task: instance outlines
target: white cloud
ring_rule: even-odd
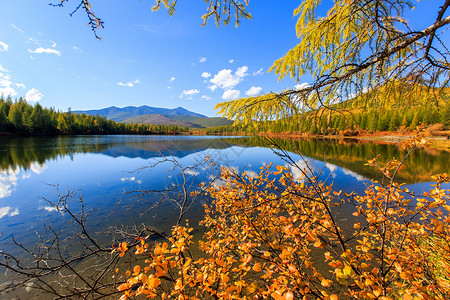
[[[43,173],[43,171],[47,168],[44,164],[40,164],[36,162],[35,162],[30,165],[31,172],[32,170],[34,173],[39,175],[39,174]]]
[[[140,80],[138,79],[135,80],[131,82],[122,83],[124,82],[118,82],[117,85],[127,87],[132,87],[136,84],[139,84],[140,82]]]
[[[118,82],[117,85],[122,86],[133,87],[133,83],[131,82],[126,83],[120,82]]]
[[[295,89],[298,90],[299,90],[310,87],[311,85],[308,83],[305,82],[300,84],[295,85]]]
[[[10,207],[8,206],[4,207],[0,207],[0,219],[7,215],[10,209]]]
[[[248,68],[247,66],[243,66],[239,68],[238,68],[236,72],[235,71],[236,76],[243,77],[247,75]]]
[[[329,169],[331,171],[329,172],[334,172],[336,171],[338,167],[335,165],[328,162],[326,162],[325,165],[325,167]]]
[[[17,185],[18,178],[17,177],[20,172],[20,170],[13,170],[10,168],[7,170],[1,171],[0,174],[0,199],[3,198],[10,196]]]
[[[10,216],[14,216],[19,214],[19,210],[16,208],[10,212],[9,215]]]
[[[6,216],[14,216],[19,214],[19,213],[18,209],[12,209],[11,207],[7,206],[3,207],[0,207],[0,219]]]
[[[42,206],[38,208],[40,210],[44,210],[48,212],[53,212],[58,210],[58,208],[53,206]]]
[[[5,87],[0,87],[0,95],[6,96],[10,95],[8,96],[14,97],[18,95],[17,91],[13,88],[9,86]]]
[[[228,61],[230,64],[234,62],[234,59],[231,59]]]
[[[197,170],[187,169],[189,170],[185,170],[185,174],[193,176],[196,176],[200,174]]]
[[[0,51],[8,51],[9,46],[5,43],[0,41]]]
[[[134,181],[137,179],[134,177],[124,177],[119,179],[124,182],[125,181]]]
[[[1,64],[0,66],[0,72],[8,72],[7,68],[6,70]]]
[[[263,69],[262,67],[261,69],[257,70],[259,71],[253,72],[253,76],[262,75],[264,74]]]
[[[240,91],[238,90],[226,90],[223,95],[222,98],[222,99],[227,100],[231,100],[238,99],[240,95]]]
[[[290,168],[292,175],[295,181],[300,183],[305,181],[305,176],[304,172],[307,172],[307,167],[308,161],[299,160],[296,164],[297,166],[291,164],[285,165],[285,166]]]
[[[200,98],[207,100],[210,100],[211,98],[211,97],[204,95]]]
[[[200,93],[200,91],[196,89],[191,89],[189,90],[183,90],[182,94],[178,97],[181,98],[184,96],[190,96]]]
[[[217,85],[214,85],[206,87],[213,92],[214,92],[217,87]]]
[[[18,31],[22,33],[26,33],[24,31],[13,24],[11,24],[9,25]]]
[[[10,79],[10,75],[6,74],[0,73],[0,86],[7,87],[5,86],[10,86],[12,83]]]
[[[8,95],[12,97],[17,96],[18,93],[17,92],[11,85],[13,84],[11,80],[10,75],[6,74],[0,72],[0,95],[7,96],[9,96]],[[0,70],[6,72],[8,71],[1,66],[0,65]]]
[[[224,69],[218,72],[210,81],[212,83],[217,86],[221,87],[223,89],[228,90],[233,88],[242,81],[245,76],[247,76],[247,72],[248,68],[247,66],[243,66],[239,68],[236,71],[233,75],[231,70],[229,69]]]
[[[51,47],[54,48],[58,45],[53,41],[50,41],[50,43],[52,43]]]
[[[172,87],[171,86],[167,86],[167,89],[171,89]]]
[[[26,85],[24,84],[19,83],[15,83],[16,87],[23,89],[27,88],[26,87]]]
[[[61,52],[57,50],[49,48],[44,48],[40,47],[35,50],[28,49],[29,52],[32,53],[40,54],[44,53],[49,54],[55,54],[59,56],[61,56]]]
[[[259,176],[260,175],[256,172],[252,170],[247,170],[249,171],[246,171],[247,176],[253,178],[255,178]]]
[[[207,58],[205,57],[200,57],[199,60],[200,63],[203,63],[207,61]]]
[[[364,181],[364,177],[354,172],[344,168],[342,168],[342,172],[346,175],[352,176],[353,177],[358,181]]]
[[[259,87],[252,86],[246,93],[246,95],[251,97],[254,96],[259,95],[257,94],[261,93],[262,89],[263,88]]]
[[[31,43],[30,42],[35,44],[37,45],[41,45],[41,44],[39,40],[32,37],[27,37],[26,39],[27,43]]]
[[[43,96],[43,94],[38,90],[34,88],[33,88],[27,92],[25,96],[25,98],[27,101],[36,102],[41,100]]]
[[[201,77],[205,78],[206,79],[210,77],[211,77],[211,73],[205,72],[204,71],[201,75]]]
[[[82,49],[78,48],[80,47],[74,46],[73,45],[72,49],[78,51],[83,52]]]
[[[175,77],[171,77],[170,79],[170,83],[171,82],[175,81],[176,78]]]

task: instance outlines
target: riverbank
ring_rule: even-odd
[[[351,136],[343,135],[316,135],[308,133],[268,133],[248,134],[244,132],[235,132],[237,133],[223,134],[213,134],[216,135],[222,135],[226,136],[230,135],[249,136],[263,136],[277,138],[299,139],[312,138],[336,140],[353,140],[368,141],[389,144],[399,144],[407,140],[412,137],[412,133],[384,132],[380,132],[373,134],[368,134],[368,133]],[[433,149],[450,151],[450,140],[448,136],[429,135],[425,137],[429,143],[428,147]]]

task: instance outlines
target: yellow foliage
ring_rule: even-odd
[[[357,299],[397,299],[401,298],[446,299],[450,298],[450,227],[448,213],[450,190],[442,188],[441,184],[450,182],[447,174],[436,175],[433,190],[419,199],[411,200],[408,191],[393,181],[389,185],[369,184],[364,195],[333,193],[331,187],[311,177],[310,182],[306,184],[297,183],[288,169],[279,166],[274,173],[269,165],[262,168],[258,177],[254,179],[222,167],[221,180],[227,184],[208,188],[208,194],[214,201],[205,207],[206,214],[201,223],[207,229],[198,246],[202,254],[195,257],[191,256],[192,242],[192,230],[188,225],[174,227],[168,242],[158,242],[148,248],[143,241],[140,248],[147,259],[145,267],[135,266],[131,275],[118,289],[126,298],[142,294],[152,298],[161,294],[164,298],[193,299],[215,298],[226,299],[273,298],[290,300],[304,298],[338,299],[337,294]],[[344,221],[338,218],[336,213],[342,205],[353,205],[357,215]],[[398,168],[399,162],[394,160],[387,163],[382,169]],[[127,245],[122,243],[116,251],[122,254]],[[348,226],[347,222],[353,222],[358,226]]]

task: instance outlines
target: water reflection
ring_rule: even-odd
[[[375,154],[380,154],[380,162],[395,157],[400,158],[404,153],[398,146],[356,141],[339,141],[312,139],[292,140],[275,139],[270,141],[290,154],[295,165],[286,163],[268,147],[269,143],[267,139],[256,137],[245,138],[237,137],[223,138],[219,137],[179,136],[78,136],[80,137],[34,138],[0,138],[0,198],[2,202],[0,209],[0,232],[8,231],[20,224],[29,224],[30,231],[42,220],[56,221],[60,216],[55,207],[49,206],[46,200],[55,201],[57,197],[55,185],[83,192],[87,206],[96,210],[93,222],[97,226],[126,223],[131,224],[138,222],[134,216],[141,214],[139,206],[133,210],[126,210],[124,201],[122,207],[116,207],[115,220],[107,217],[125,191],[164,187],[177,184],[179,178],[173,174],[169,174],[170,166],[163,165],[150,169],[141,169],[156,157],[173,155],[185,166],[194,164],[207,156],[216,158],[221,157],[223,163],[241,172],[246,171],[249,176],[256,177],[261,166],[271,162],[289,167],[297,181],[304,181],[303,175],[299,168],[310,170],[323,180],[346,192],[362,192],[365,188],[366,179],[380,179],[380,172],[363,164]],[[450,159],[449,151],[416,150],[406,163],[408,168],[399,173],[398,180],[409,184],[429,181],[432,174],[448,172]],[[188,169],[186,175],[194,177],[197,183],[208,181],[212,176],[203,169]],[[138,221],[156,223],[147,218]],[[157,223],[161,224],[161,214]]]
[[[0,138],[0,234],[0,241],[6,241],[12,236],[24,244],[32,245],[35,241],[34,232],[42,231],[42,223],[50,224],[57,229],[66,227],[69,216],[60,212],[57,206],[49,204],[58,202],[58,190],[63,193],[68,189],[84,196],[83,204],[86,210],[93,210],[88,220],[88,229],[103,233],[108,226],[136,226],[143,224],[168,233],[178,213],[176,205],[166,202],[150,213],[142,214],[158,200],[151,194],[136,205],[136,199],[122,197],[124,193],[139,190],[164,188],[178,185],[181,181],[180,174],[172,172],[173,164],[159,164],[151,168],[142,168],[155,162],[154,158],[173,155],[181,166],[191,166],[203,161],[206,156],[221,160],[222,164],[253,177],[257,177],[261,166],[271,163],[284,165],[289,168],[298,182],[306,180],[300,169],[312,170],[322,180],[345,192],[363,193],[367,179],[379,179],[379,173],[373,168],[363,165],[376,154],[381,154],[380,162],[405,154],[397,146],[355,141],[307,140],[288,140],[276,139],[269,141],[263,138],[176,136],[80,136],[76,137],[38,138]],[[431,175],[449,171],[450,155],[444,151],[417,150],[407,162],[408,168],[400,172],[398,180],[413,183],[429,181]],[[211,180],[216,175],[203,166],[193,169],[186,169],[185,174],[193,185]],[[203,215],[203,200],[193,206],[187,217],[193,226]],[[289,164],[269,148],[270,142],[276,144],[278,148],[287,151],[295,165]],[[423,190],[429,188],[427,183],[414,184],[411,190]],[[100,235],[101,242],[111,243],[111,236]],[[80,203],[75,201],[70,207],[76,213]],[[223,181],[214,181],[217,188]]]
[[[337,166],[344,169],[344,174],[349,175],[360,181],[364,178],[379,180],[381,179],[381,173],[373,167],[365,166],[366,162],[374,157],[374,155],[380,155],[379,160],[381,165],[389,159],[395,158],[400,159],[407,153],[395,144],[387,144],[355,140],[306,139],[273,139],[269,140],[261,137],[254,137],[238,140],[230,140],[245,146],[254,147],[256,146],[263,147],[273,144],[282,149],[290,152],[300,154],[307,158],[313,158],[317,160],[326,162],[326,167],[332,171],[336,170]],[[398,182],[412,183],[430,181],[430,177],[435,174],[449,172],[450,166],[450,152],[431,149],[418,149],[411,154],[406,163],[406,168],[400,171],[397,177]]]

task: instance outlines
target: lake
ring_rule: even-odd
[[[273,151],[270,145],[275,144],[289,155],[296,164],[302,168],[306,166],[322,180],[334,185],[335,189],[352,192],[362,193],[370,179],[381,180],[380,172],[363,164],[375,154],[380,154],[381,162],[393,157],[400,158],[405,154],[397,145],[363,142],[354,140],[344,141],[313,139],[285,140],[279,139],[270,140],[258,137],[174,136],[82,136],[62,137],[0,137],[0,238],[3,244],[13,236],[24,245],[32,245],[36,239],[35,232],[40,232],[44,224],[51,224],[55,228],[62,228],[70,216],[58,211],[57,206],[50,204],[58,201],[58,191],[62,196],[69,191],[77,193],[75,198],[82,196],[85,210],[92,210],[87,223],[88,229],[100,232],[111,226],[134,226],[142,223],[167,233],[176,220],[178,213],[176,207],[169,202],[163,203],[155,210],[147,211],[159,200],[158,195],[151,193],[142,198],[136,198],[132,191],[162,190],[179,185],[183,178],[172,163],[160,161],[174,159],[179,166],[184,167],[187,183],[195,185],[209,181],[216,174],[218,165],[224,165],[241,172],[247,172],[249,176],[256,176],[261,166],[271,163],[285,165],[291,169],[295,177],[301,180],[301,173]],[[431,175],[450,171],[450,152],[427,149],[420,149],[413,153],[407,162],[408,169],[399,172],[398,181],[406,182],[411,190],[420,193],[429,188],[429,179]],[[202,216],[202,201],[193,206],[188,216],[193,227]],[[218,162],[215,169],[210,169],[203,159],[207,156]],[[79,208],[79,203],[75,201],[70,204],[75,211]],[[103,243],[111,243],[107,238]],[[149,167],[159,161],[154,167]]]
[[[96,209],[90,219],[90,225],[98,227],[122,224],[146,223],[153,226],[158,225],[167,230],[173,224],[167,215],[156,219],[152,213],[140,216],[151,204],[151,200],[130,210],[130,199],[119,202],[124,193],[142,189],[161,189],[178,183],[180,173],[168,174],[172,167],[171,163],[161,164],[154,168],[139,169],[150,165],[163,155],[167,157],[171,155],[183,166],[189,166],[202,161],[205,156],[220,159],[220,163],[240,171],[246,171],[252,174],[259,172],[260,167],[268,163],[288,165],[270,149],[270,143],[275,142],[281,148],[291,154],[293,160],[301,166],[305,165],[304,158],[310,167],[321,179],[334,184],[334,188],[349,192],[363,192],[368,179],[381,179],[379,171],[364,165],[375,153],[381,155],[380,161],[404,155],[397,145],[352,141],[348,142],[316,139],[291,141],[278,139],[271,141],[256,137],[170,136],[75,136],[77,137],[0,138],[0,230],[3,241],[12,235],[25,239],[45,222],[63,222],[65,217],[47,202],[58,200],[57,185],[60,192],[70,190],[82,194],[86,207]],[[422,149],[415,151],[407,162],[408,169],[399,173],[398,180],[410,184],[410,188],[419,192],[427,188],[430,175],[446,172],[450,169],[450,154],[445,151]],[[189,171],[194,183],[207,182],[212,175],[204,167]],[[300,175],[299,171],[291,167],[295,177]]]

